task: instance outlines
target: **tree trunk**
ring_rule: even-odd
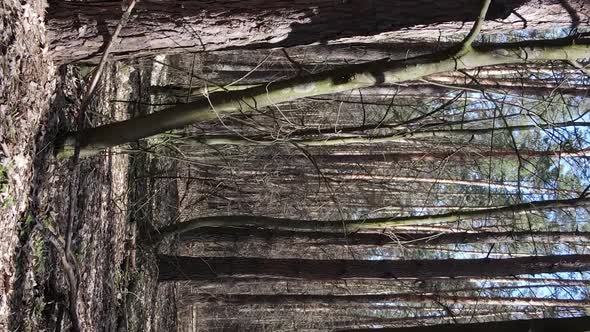
[[[383,328],[375,328],[359,329],[339,330],[342,332],[379,332],[377,331],[386,332],[496,332],[500,331],[505,332],[547,332],[554,331],[581,332],[588,331],[590,327],[590,316],[570,318],[519,320],[477,323],[459,324],[449,324],[426,326]]]
[[[342,245],[357,246],[363,245],[372,246],[381,246],[391,244],[404,246],[464,244],[477,243],[481,244],[526,242],[543,243],[590,242],[590,232],[490,232],[468,233],[464,232],[456,233],[401,233],[395,232],[390,234],[380,233],[352,233],[347,235],[331,232],[300,232],[253,228],[208,228],[189,231],[180,235],[180,240],[185,242],[202,241],[221,243],[225,242],[244,243],[248,241],[256,240],[267,243],[286,244],[298,244],[306,246]]]
[[[82,132],[68,134],[59,145],[57,152],[61,158],[71,156],[79,148],[81,157],[95,154],[107,148],[126,143],[194,123],[216,119],[227,114],[237,112],[249,113],[268,106],[288,101],[325,94],[330,94],[382,84],[409,81],[432,74],[486,66],[512,63],[521,64],[533,61],[569,60],[589,57],[590,47],[587,39],[576,40],[568,39],[511,44],[507,46],[490,45],[472,50],[457,57],[455,49],[428,56],[410,59],[403,61],[385,60],[350,66],[335,70],[268,84],[243,90],[226,92],[222,91],[210,94],[207,99],[176,106],[151,114],[86,130]]]
[[[344,305],[348,304],[357,305],[382,303],[386,309],[388,303],[395,305],[409,303],[430,305],[440,303],[446,304],[473,305],[516,306],[568,307],[584,307],[590,305],[588,300],[529,298],[510,297],[506,298],[498,297],[485,297],[457,296],[430,294],[379,294],[345,295],[319,295],[297,294],[276,294],[272,295],[250,294],[190,294],[189,298],[198,303],[205,303],[205,302],[222,304],[243,305],[261,304],[268,305],[324,304],[333,305]]]
[[[478,180],[464,180],[456,179],[434,178],[407,176],[367,175],[368,174],[340,174],[336,172],[323,172],[323,176],[335,182],[354,182],[359,181],[374,182],[381,181],[381,183],[395,183],[397,182],[417,184],[416,183],[442,184],[472,187],[478,187],[487,189],[506,190],[520,190],[533,193],[557,193],[577,195],[577,191],[563,189],[534,187],[523,185],[503,183],[494,181]],[[483,156],[474,152],[472,158],[476,158],[476,154],[481,158]],[[554,156],[560,156],[559,152],[555,152]],[[449,155],[447,160],[452,159],[453,155]],[[334,155],[326,155],[328,158]],[[371,164],[377,162],[372,160]],[[415,161],[422,159],[416,159]]]
[[[363,230],[380,229],[398,226],[455,222],[464,219],[486,217],[508,213],[518,213],[535,210],[541,210],[584,206],[590,202],[590,196],[572,199],[536,201],[499,207],[473,210],[461,210],[442,214],[415,216],[390,217],[356,220],[335,220],[331,221],[301,220],[244,215],[230,216],[217,216],[197,218],[163,227],[153,234],[147,241],[156,243],[165,238],[192,230],[210,227],[256,227],[280,230],[338,232],[342,234]]]
[[[388,326],[392,327],[397,326],[426,326],[434,324],[443,324],[446,322],[469,321],[467,322],[480,321],[484,321],[503,316],[510,317],[506,315],[521,313],[516,309],[513,311],[507,311],[503,310],[502,312],[487,311],[475,313],[450,314],[442,315],[439,313],[426,315],[401,317],[397,318],[385,318],[377,316],[367,317],[363,320],[358,319],[354,320],[347,320],[337,321],[331,325],[337,329],[334,331],[341,331],[344,329],[353,329],[370,328],[377,325],[380,326]],[[527,312],[530,314],[536,314],[533,312]]]
[[[239,278],[244,277],[272,277],[317,280],[373,279],[420,278],[485,277],[508,276],[522,274],[528,274],[590,271],[590,255],[574,255],[527,257],[506,259],[467,259],[457,260],[453,259],[431,260],[371,260],[367,261],[357,260],[323,260],[244,258],[240,257],[188,257],[159,255],[158,259],[159,281],[184,280],[203,280],[227,277]]]
[[[480,10],[481,2],[468,0],[446,1],[427,0],[418,2],[409,0],[398,1],[378,0],[369,1],[361,0],[340,1],[326,0],[265,1],[257,0],[229,1],[189,1],[168,0],[164,1],[142,1],[137,4],[132,15],[119,36],[120,41],[112,53],[113,58],[120,58],[168,53],[207,51],[239,47],[272,48],[332,41],[353,42],[368,42],[380,40],[437,40],[438,36],[467,31],[470,25],[463,22],[475,21]],[[97,59],[122,14],[121,3],[107,1],[86,3],[52,0],[47,15],[47,25],[52,55],[57,63],[67,63],[80,60]],[[488,20],[509,19],[487,22],[485,31],[492,32],[509,31],[525,28],[555,28],[589,24],[587,7],[582,0],[569,0],[568,10],[557,0],[528,1],[524,0],[494,1],[488,13]],[[523,18],[510,14],[514,11]]]
[[[294,144],[307,147],[322,146],[335,146],[355,144],[379,144],[421,139],[421,138],[472,137],[488,134],[495,132],[504,132],[517,131],[525,127],[527,130],[552,127],[549,125],[541,125],[537,126],[529,125],[505,127],[493,128],[475,128],[443,130],[436,130],[412,132],[395,132],[385,135],[373,136],[360,134],[341,137],[335,137],[303,139],[294,138],[285,140],[279,139],[270,140],[266,138],[248,137],[236,135],[227,136],[223,135],[211,136],[198,136],[190,139],[202,144],[207,145],[233,145],[252,146],[261,145]],[[583,149],[569,152],[565,151],[545,151],[525,150],[521,153],[514,150],[496,150],[483,152],[477,156],[481,158],[486,152],[488,156],[496,157],[509,156],[515,157],[519,155],[526,157],[556,156],[569,157],[585,156],[590,154],[590,149]],[[444,159],[456,152],[446,153],[431,154],[430,160],[435,160]],[[580,127],[588,127],[587,122],[579,123]],[[405,153],[393,154],[393,156],[400,155],[403,157]],[[422,157],[429,157],[425,153],[421,152]],[[411,158],[413,154],[409,153],[407,155]],[[386,158],[384,156],[381,161]]]
[[[277,72],[295,76],[297,71],[284,71],[293,65],[292,61],[297,62],[304,71],[315,72],[319,64],[326,69],[349,64],[371,61],[385,58],[402,59],[428,54],[441,49],[452,47],[453,43],[401,43],[390,45],[386,44],[346,45],[317,45],[288,48],[288,59],[282,51],[272,53],[267,50],[248,50],[240,49],[199,54],[199,67],[201,73],[221,86],[239,80],[240,84],[228,85],[227,89],[236,90],[266,83],[275,79]],[[384,95],[409,96],[436,96],[448,93],[450,86],[458,89],[499,91],[517,96],[540,96],[544,97],[561,94],[575,96],[587,96],[588,92],[583,80],[575,79],[582,75],[579,69],[567,64],[552,63],[550,64],[534,64],[526,66],[496,66],[467,71],[437,74],[428,76],[419,81],[404,82],[403,86],[397,85],[367,88],[347,94],[347,99],[359,99],[362,92],[363,102],[378,102]],[[196,98],[221,89],[214,86],[205,87],[188,80],[184,82],[175,82],[168,86],[153,86],[150,92],[186,99],[187,95]],[[177,57],[181,67],[189,73],[193,64],[192,54]],[[565,76],[568,84],[562,84]],[[251,72],[254,67],[258,67],[257,71]],[[189,81],[193,86],[189,90]]]
[[[251,276],[243,278],[221,277],[214,279],[200,280],[192,281],[187,285],[203,292],[214,293],[217,289],[219,293],[231,288],[246,287],[249,289],[255,285],[259,285],[263,284],[270,289],[276,289],[279,284],[289,283],[291,289],[305,291],[310,289],[310,280],[295,280],[288,278]],[[508,276],[506,277],[453,277],[452,280],[462,283],[484,284],[498,284],[497,288],[513,288],[518,287],[523,288],[532,287],[536,288],[542,285],[553,285],[550,287],[582,287],[587,286],[588,281],[581,279],[539,278]],[[359,280],[355,282],[350,280],[346,281],[347,286],[356,289],[361,289],[370,291],[372,289],[389,289],[402,285],[406,285],[406,287],[414,287],[416,283],[424,281],[429,283],[450,281],[450,278],[434,278],[430,279],[422,277],[406,278],[400,280],[390,279],[380,279],[372,280],[370,289],[364,280]],[[324,281],[317,281],[316,284],[324,285]],[[319,286],[313,286],[314,290]]]
[[[511,149],[493,149],[495,150],[473,151],[465,151],[433,152],[411,151],[400,153],[363,154],[347,155],[342,155],[334,154],[330,155],[312,156],[319,162],[350,163],[365,163],[403,161],[430,161],[453,160],[468,160],[486,158],[515,158],[519,156],[523,158],[546,157],[564,158],[569,157],[582,157],[590,155],[590,149],[572,150],[531,150],[523,149],[519,150]],[[365,138],[365,142],[370,142],[371,138]],[[323,141],[331,142],[328,139]]]

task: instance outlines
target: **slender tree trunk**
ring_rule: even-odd
[[[244,243],[255,240],[267,243],[286,244],[292,245],[299,244],[307,246],[342,245],[357,246],[361,245],[374,246],[381,246],[391,244],[408,246],[461,244],[478,243],[482,244],[499,243],[531,242],[540,243],[590,242],[590,232],[490,232],[468,233],[464,232],[456,233],[403,233],[394,232],[390,234],[378,233],[359,233],[343,234],[331,232],[300,232],[253,228],[210,228],[190,231],[180,235],[180,240],[185,242],[202,241],[221,243],[225,242]]]
[[[331,146],[363,143],[368,144],[405,141],[409,139],[444,137],[457,137],[464,136],[471,137],[493,133],[510,132],[522,130],[548,129],[568,127],[590,127],[590,122],[569,122],[547,125],[525,125],[505,127],[487,128],[439,129],[409,132],[400,131],[385,135],[375,136],[357,133],[358,136],[315,138],[295,138],[285,140],[269,139],[265,137],[221,136],[213,136],[181,137],[187,140],[194,140],[200,144],[213,145],[255,145],[296,144],[302,146]],[[546,151],[524,150],[520,151],[510,150],[500,150],[486,151],[489,156],[495,157],[524,155],[528,157],[549,156],[575,157],[590,155],[590,149],[568,151]],[[343,128],[342,132],[353,131],[362,131],[374,129],[374,125],[363,128]],[[431,154],[433,158],[443,159],[435,154]],[[338,130],[334,129],[324,131],[333,133]]]
[[[398,226],[455,222],[463,219],[485,217],[507,213],[519,213],[534,210],[565,208],[584,206],[590,202],[590,197],[572,199],[537,201],[494,208],[458,211],[434,215],[389,217],[359,220],[339,221],[309,221],[280,218],[274,218],[259,216],[219,216],[198,218],[164,227],[154,234],[147,240],[156,243],[165,238],[195,229],[211,227],[257,227],[280,230],[339,232],[343,234],[362,230],[375,229],[380,229]]]
[[[60,157],[71,156],[78,146],[82,157],[94,154],[106,148],[130,142],[173,129],[180,128],[192,123],[216,119],[220,116],[236,112],[251,112],[261,108],[279,103],[317,95],[341,92],[380,84],[408,81],[432,74],[486,66],[512,63],[519,64],[535,61],[560,60],[572,60],[589,57],[590,45],[586,45],[584,40],[561,39],[556,41],[536,42],[481,47],[456,57],[456,50],[443,52],[435,55],[420,57],[403,61],[385,60],[350,66],[335,70],[268,84],[261,87],[255,87],[240,91],[218,92],[210,94],[207,99],[172,107],[166,110],[125,121],[110,124],[75,133],[71,133],[63,139],[57,151]]]
[[[537,96],[544,97],[561,94],[571,96],[587,96],[588,92],[582,80],[574,79],[580,76],[579,70],[573,67],[536,65],[531,68],[517,68],[510,66],[486,68],[471,70],[468,74],[477,79],[477,83],[463,73],[445,73],[428,76],[419,81],[410,81],[400,85],[385,85],[367,88],[347,94],[347,99],[360,98],[361,94],[365,103],[382,101],[383,96],[394,94],[398,96],[434,96],[448,93],[450,87],[478,91],[498,91],[516,96]],[[236,57],[238,61],[252,53],[243,54],[239,57],[238,52],[244,53],[244,50],[237,50],[224,56],[212,57],[216,60],[205,58],[200,66],[204,73],[214,75],[216,83],[233,82],[240,79],[249,83],[229,85],[226,89],[234,91],[241,90],[272,81],[278,71],[282,71],[290,64],[280,52],[282,58],[276,56],[266,60],[264,66],[252,73],[251,70],[266,59],[269,51],[259,52],[266,56],[258,56],[258,62],[247,62],[247,64],[235,64]],[[388,52],[384,50],[377,52],[370,49],[366,50],[364,55],[352,51],[339,65],[361,61],[374,61],[377,54],[382,58],[402,59],[417,55],[423,55],[445,47],[431,44],[425,45],[399,47]],[[309,46],[289,49],[289,56],[295,61],[302,61],[301,67],[312,72],[318,64],[326,65],[331,54],[330,49]],[[200,98],[207,94],[224,89],[214,86],[198,88],[180,85],[170,85],[166,86],[151,86],[150,93],[185,99],[189,95],[194,98]],[[324,61],[310,59],[310,55],[315,52],[327,52],[323,55]],[[227,70],[229,63],[242,70]],[[307,51],[297,57],[299,49],[303,49]],[[568,77],[567,84],[563,84],[563,76]],[[228,53],[220,51],[212,54]],[[345,128],[337,128],[344,133]],[[401,55],[398,50],[405,50]],[[540,80],[539,76],[548,77]],[[325,131],[333,131],[333,127]],[[315,129],[315,135],[319,130]]]
[[[577,82],[573,79],[569,80],[567,84],[559,84],[563,81],[545,82],[521,82],[516,78],[510,81],[489,78],[481,80],[478,76],[478,84],[457,83],[458,79],[448,82],[442,79],[434,80],[427,76],[424,81],[404,82],[404,86],[383,86],[362,89],[363,102],[367,103],[379,98],[395,93],[396,96],[434,96],[448,93],[451,85],[457,89],[495,91],[499,91],[516,96],[539,96],[543,97],[554,95],[578,96],[583,97],[589,94],[582,82]],[[152,86],[150,92],[155,95],[162,95],[184,99],[188,96],[195,98],[201,98],[209,93],[224,90],[234,91],[247,89],[264,83],[253,84],[231,85],[225,88],[219,87],[203,87],[197,88],[185,86]],[[233,82],[245,76],[249,71],[240,72],[233,74],[221,72],[215,74],[216,82]],[[269,77],[264,82],[272,81],[272,75],[276,75],[276,71],[269,71],[268,74],[257,72],[257,77]],[[347,98],[357,97],[358,93],[350,93]],[[334,132],[334,128],[326,128],[325,132]],[[345,132],[347,128],[339,128],[339,131]],[[318,129],[313,129],[312,133],[318,134]],[[382,124],[381,128],[386,127]]]
[[[434,178],[410,176],[392,176],[371,174],[371,175],[356,173],[347,173],[343,174],[337,171],[322,171],[322,178],[326,179],[332,182],[342,184],[363,182],[366,183],[393,185],[401,183],[410,183],[415,184],[419,183],[452,185],[470,187],[477,187],[497,190],[496,194],[503,194],[501,190],[512,191],[520,189],[523,192],[534,194],[539,194],[543,193],[550,194],[556,193],[577,196],[580,192],[569,189],[547,188],[513,184],[509,182],[516,182],[506,180],[507,183],[493,181],[479,180],[466,180],[443,178]],[[268,177],[268,171],[262,170],[249,170],[241,168],[234,171],[232,176],[224,176],[220,174],[213,174],[197,175],[189,177],[167,177],[170,178],[175,178],[211,182],[215,185],[221,181],[231,182],[236,180],[231,177],[239,177],[242,179],[249,179],[253,177]],[[317,177],[317,173],[304,173],[290,176],[283,174],[276,181],[294,179],[297,177],[306,177],[312,179]],[[452,209],[464,208],[464,206],[438,205],[427,206],[424,204],[417,204],[421,207]],[[319,167],[325,166],[321,163],[323,154],[314,158]],[[259,160],[254,159],[251,164],[255,165]],[[326,155],[329,161],[331,155]],[[274,161],[279,157],[273,156]],[[154,178],[167,178],[157,176]],[[374,165],[375,161],[370,163]]]
[[[421,281],[430,282],[443,282],[451,280],[455,280],[459,282],[495,284],[506,286],[497,286],[498,288],[505,287],[514,287],[511,285],[521,285],[520,288],[526,288],[526,284],[536,287],[542,284],[549,285],[555,285],[551,287],[583,287],[588,285],[586,280],[578,279],[541,278],[519,277],[514,276],[512,277],[455,277],[451,278],[447,277],[427,278],[422,277],[410,278],[406,278],[399,280],[392,279],[372,280],[372,285],[371,290],[378,286],[378,289],[390,289],[401,285],[411,285],[408,287],[415,287],[416,283]],[[201,280],[191,281],[190,286],[207,292],[214,293],[214,289],[225,290],[232,287],[250,287],[260,284],[261,282],[270,287],[276,287],[287,282],[297,289],[305,290],[309,289],[309,280],[294,280],[290,278],[252,276],[243,278],[221,277],[214,279]],[[359,290],[359,283],[353,283],[349,280],[346,284]],[[321,280],[316,282],[324,284]],[[361,279],[360,283],[365,283]]]
[[[476,77],[477,83],[466,84],[472,80],[462,73],[452,73],[444,75],[435,75],[428,77],[423,81],[409,83],[406,87],[407,94],[413,88],[419,91],[426,92],[438,84],[445,86],[451,86],[459,88],[469,88],[478,90],[485,89],[503,91],[518,95],[526,94],[530,95],[545,96],[556,95],[560,94],[579,96],[587,96],[589,92],[584,89],[583,83],[573,79],[581,74],[572,67],[568,68],[563,68],[543,69],[538,67],[527,70],[527,75],[523,75],[521,70],[520,76],[514,71],[506,70],[505,75],[499,70],[493,73],[494,69],[477,71],[472,71],[470,74]],[[568,76],[572,78],[567,84],[560,84]],[[555,73],[563,73],[564,76],[557,77]]]
[[[554,331],[581,332],[588,331],[590,324],[590,316],[584,316],[584,317],[549,319],[517,320],[463,324],[450,324],[426,326],[383,328],[375,328],[359,329],[339,330],[342,332],[360,332],[364,331],[369,332],[375,332],[379,331],[384,332],[500,332],[545,332]]]
[[[504,183],[482,180],[462,180],[456,179],[434,178],[419,177],[407,176],[408,177],[400,176],[372,175],[360,174],[334,174],[323,172],[324,176],[334,181],[339,182],[343,180],[356,181],[360,180],[369,182],[378,181],[389,183],[401,182],[406,183],[415,183],[446,184],[471,187],[477,187],[489,189],[520,190],[535,193],[565,193],[577,195],[577,192],[570,190],[535,187],[530,186]]]
[[[445,322],[468,321],[483,321],[503,315],[505,316],[515,312],[506,312],[508,311],[496,312],[488,311],[484,312],[478,311],[478,313],[466,313],[458,315],[441,315],[440,313],[434,314],[422,315],[418,317],[385,318],[376,316],[374,317],[367,317],[363,320],[357,319],[358,320],[338,321],[332,324],[336,328],[340,328],[336,331],[340,331],[344,329],[351,329],[370,328],[377,325],[382,326],[425,326],[435,324],[441,324]]]
[[[396,142],[404,142],[410,139],[462,136],[472,136],[488,134],[494,131],[501,132],[506,129],[500,128],[436,130],[423,132],[409,133],[396,133],[378,136],[372,136],[362,135],[354,136],[301,139],[296,138],[284,140],[270,140],[260,137],[248,137],[232,135],[185,137],[179,136],[184,141],[194,141],[200,144],[211,145],[262,145],[295,144],[302,146],[333,146],[353,144],[378,144]],[[548,150],[533,150],[495,149],[482,151],[453,151],[423,152],[413,151],[393,153],[385,153],[368,155],[364,154],[342,155],[342,154],[311,156],[315,159],[330,162],[349,163],[391,161],[437,161],[443,159],[460,160],[487,157],[496,158],[515,158],[519,156],[531,158],[536,157],[584,157],[590,155],[590,149]],[[307,156],[301,156],[298,158],[307,158]],[[539,129],[544,126],[535,126]],[[586,123],[581,123],[586,127]]]
[[[439,295],[405,294],[330,295],[286,294],[263,295],[257,294],[194,294],[189,296],[195,302],[206,302],[222,304],[243,305],[261,304],[268,305],[320,304],[337,305],[348,304],[357,305],[382,303],[401,304],[409,303],[416,304],[430,304],[443,302],[443,304],[512,306],[531,306],[554,307],[581,307],[590,306],[590,302],[586,300],[554,299],[507,297],[508,298],[496,297],[482,297]]]
[[[485,279],[481,278],[465,278],[464,281],[469,282],[487,282],[501,284],[511,284],[516,283],[533,284],[546,283],[548,284],[553,283],[558,284],[564,286],[570,286],[574,287],[581,286],[587,286],[587,281],[580,279],[549,278],[531,278],[523,277],[503,278],[499,277],[497,278],[489,278]]]
[[[168,256],[160,255],[158,259],[159,275],[159,281],[180,280],[202,280],[229,277],[239,278],[244,277],[272,277],[317,280],[374,279],[419,278],[456,277],[491,277],[524,274],[552,273],[561,272],[577,272],[590,270],[590,255],[574,255],[527,257],[506,259],[470,259],[456,260],[452,259],[434,260],[405,260],[401,261],[387,260],[376,261],[346,260],[271,259],[232,257],[196,257]]]
[[[517,158],[519,155],[524,158],[545,157],[565,158],[570,157],[584,157],[590,155],[590,149],[572,150],[569,151],[565,150],[561,151],[557,150],[533,150],[495,149],[494,150],[474,151],[463,151],[433,152],[411,151],[400,153],[366,154],[343,155],[331,154],[333,155],[312,156],[320,162],[349,163],[364,163],[402,161],[429,161],[452,160],[466,160],[486,158]],[[371,139],[363,139],[368,142]]]
[[[115,58],[193,51],[209,51],[246,46],[260,48],[282,47],[340,40],[350,42],[385,40],[436,39],[440,34],[447,35],[458,32],[464,32],[470,27],[462,22],[475,20],[480,9],[480,2],[467,0],[445,1],[428,0],[424,1],[350,0],[343,3],[330,0],[279,0],[270,2],[258,0],[228,1],[211,0],[203,1],[189,1],[168,0],[139,2],[120,35],[120,41],[112,54]],[[46,17],[52,56],[59,64],[97,58],[118,21],[122,12],[120,2],[98,2],[84,3],[52,0]],[[571,14],[556,0],[527,1],[523,0],[495,1],[489,11],[488,19],[493,20],[508,17],[514,9],[525,21],[514,15],[501,22],[492,21],[486,24],[487,31],[508,31],[524,28],[555,28],[589,23],[584,1],[569,0]]]

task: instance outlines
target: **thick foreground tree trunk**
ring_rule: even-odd
[[[287,0],[265,1],[258,0],[226,1],[215,0],[199,1],[166,0],[162,1],[142,1],[137,4],[131,17],[119,36],[119,41],[111,55],[117,58],[195,51],[207,51],[240,47],[272,48],[332,41],[353,42],[388,41],[437,39],[440,35],[447,36],[455,32],[466,32],[470,25],[462,23],[475,20],[480,10],[481,1],[463,0],[427,0],[423,1],[355,0],[344,1],[322,0]],[[87,3],[52,0],[46,17],[52,56],[56,62],[63,63],[97,58],[108,40],[122,13],[121,2],[104,1]],[[568,0],[565,7],[560,0],[505,0],[493,2],[487,16],[488,20],[508,19],[501,21],[492,21],[485,24],[488,32],[508,31],[525,28],[554,28],[588,24],[589,11],[583,0]]]
[[[527,257],[507,259],[469,259],[457,260],[453,259],[435,260],[384,260],[376,261],[348,260],[271,259],[232,257],[192,257],[159,255],[158,259],[159,281],[180,280],[203,280],[230,277],[236,278],[247,277],[271,277],[305,279],[313,280],[370,279],[420,278],[485,277],[508,276],[524,274],[590,271],[590,255],[574,255]]]
[[[384,332],[501,332],[553,332],[557,331],[566,332],[582,332],[590,330],[590,316],[583,317],[552,319],[544,319],[522,320],[504,321],[464,324],[449,324],[425,326],[394,328],[355,329],[345,330],[339,330],[342,332],[375,332],[379,331]]]

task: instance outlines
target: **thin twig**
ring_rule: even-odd
[[[583,65],[579,63],[579,62],[575,60],[572,60],[568,62],[574,67],[578,69],[585,75],[590,76],[590,70],[587,69],[588,65]]]
[[[81,331],[81,326],[77,308],[78,280],[78,272],[77,263],[71,251],[65,249],[65,240],[61,237],[59,237],[55,234],[45,225],[41,222],[37,220],[37,226],[41,231],[47,241],[52,244],[62,264],[62,267],[66,275],[69,287],[69,313],[72,324],[71,330],[76,332]]]
[[[132,0],[127,2],[127,8],[124,12],[116,28],[107,44],[99,63],[93,74],[92,79],[83,99],[81,105],[81,109],[83,110],[87,107],[88,102],[94,91],[101,76],[107,61],[109,55],[112,50],[114,44],[117,39],[119,34],[123,27],[127,22],[131,14],[131,13],[137,2],[137,0]]]
[[[470,51],[473,43],[479,34],[483,26],[488,9],[491,3],[491,0],[483,0],[482,7],[478,17],[475,22],[472,28],[466,37],[461,44],[460,48],[456,55],[458,57],[464,55]]]

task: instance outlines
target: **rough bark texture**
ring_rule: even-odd
[[[202,291],[206,290],[209,293],[223,293],[232,287],[247,287],[254,283],[263,283],[273,289],[274,285],[288,281],[291,286],[297,285],[298,289],[305,290],[310,286],[310,282],[306,280],[283,279],[274,277],[257,277],[234,278],[230,277],[220,277],[215,279],[192,281],[186,284],[190,287],[191,291],[198,290]],[[537,288],[541,286],[554,285],[558,285],[563,287],[570,286],[586,286],[588,281],[582,280],[553,278],[527,277],[509,276],[511,277],[467,277],[463,278],[459,277],[452,279],[462,283],[488,283],[498,284],[497,288],[509,288],[516,284],[520,284],[520,288]],[[395,281],[404,284],[411,283],[415,284],[422,281],[429,282],[450,281],[449,278],[404,278],[406,279]],[[387,287],[392,284],[392,280],[382,279],[371,280],[370,286],[382,288]],[[354,286],[357,291],[367,286],[366,280],[349,281],[346,281],[350,288]],[[222,290],[218,292],[214,292],[214,290]],[[320,281],[316,283],[324,283]]]
[[[508,259],[470,259],[456,260],[452,259],[434,260],[409,260],[401,261],[383,260],[377,261],[341,260],[273,259],[232,257],[196,257],[168,256],[160,255],[159,260],[159,281],[176,280],[202,280],[229,277],[275,277],[317,280],[335,280],[361,278],[387,279],[404,278],[471,277],[489,277],[544,273],[569,272],[586,271],[590,270],[590,255],[576,255],[525,257]]]
[[[348,331],[354,331],[358,332],[365,331],[370,332],[374,331],[403,332],[495,332],[499,331],[506,332],[539,332],[560,331],[577,332],[588,331],[590,324],[590,316],[583,317],[552,319],[519,320],[464,324],[450,324],[425,326],[394,328],[384,328],[340,330],[341,332]]]
[[[112,54],[116,58],[193,51],[208,51],[246,46],[260,48],[270,48],[317,43],[340,42],[369,42],[379,40],[394,41],[436,39],[458,32],[466,32],[471,25],[463,22],[476,20],[481,5],[479,1],[465,0],[449,1],[423,0],[419,1],[359,0],[340,1],[326,0],[263,1],[259,0],[221,1],[217,0],[199,1],[170,1],[143,1],[138,4],[131,18],[119,36],[120,42]],[[52,55],[56,62],[64,63],[97,58],[122,14],[120,2],[102,2],[82,3],[53,0],[50,5],[47,22]],[[546,28],[567,27],[588,24],[587,10],[582,0],[561,1],[557,0],[506,0],[493,2],[488,14],[484,32],[495,32],[526,28]]]
[[[515,232],[449,233],[400,233],[396,232],[392,234],[378,233],[354,233],[346,235],[338,233],[324,232],[307,232],[279,231],[267,229],[247,228],[210,228],[190,231],[180,235],[181,241],[188,242],[199,241],[244,243],[248,241],[256,240],[267,243],[289,243],[313,246],[324,245],[357,245],[380,246],[389,244],[418,245],[426,244],[431,245],[465,244],[472,243],[509,243],[530,241],[544,243],[579,242],[590,241],[590,232]]]

